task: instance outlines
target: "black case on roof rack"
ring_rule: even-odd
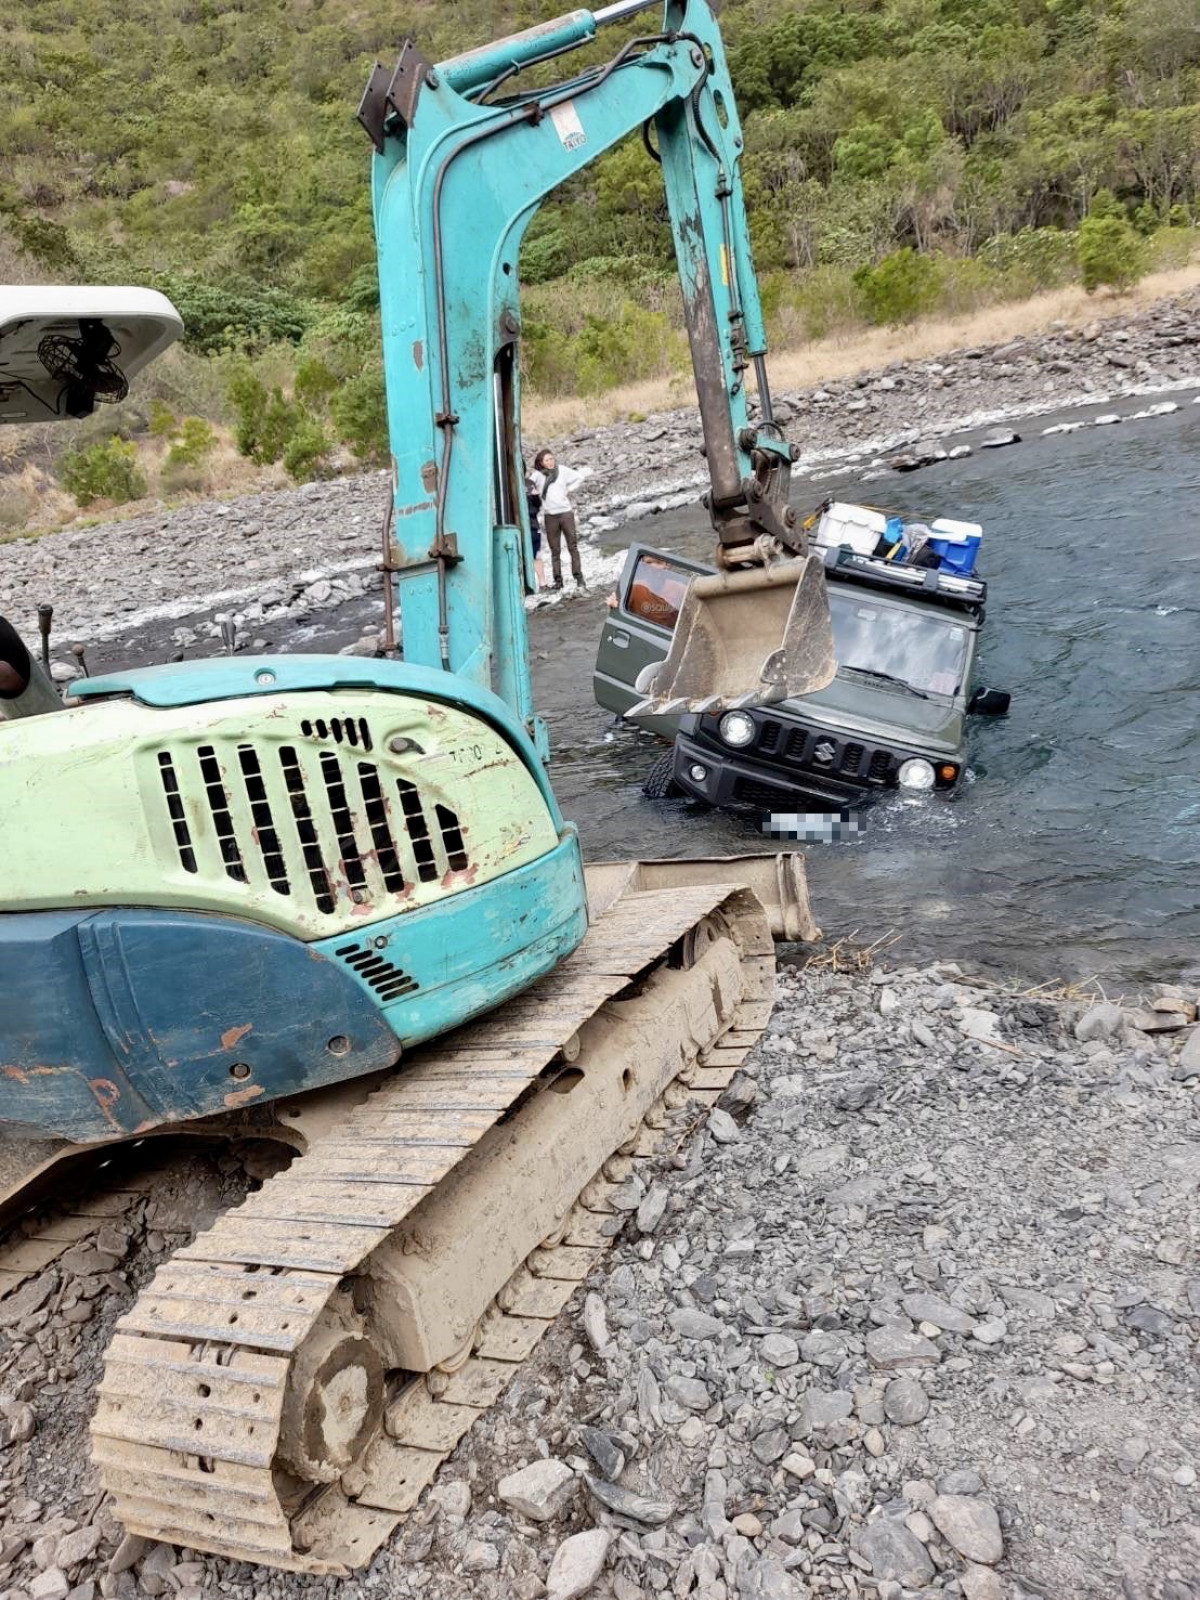
[[[986,581],[931,569],[903,565],[856,553],[847,546],[823,548],[826,575],[897,593],[905,593],[924,600],[965,611],[982,619],[987,590]]]

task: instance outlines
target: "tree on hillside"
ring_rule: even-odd
[[[1102,285],[1124,290],[1137,281],[1146,271],[1146,243],[1123,217],[1107,214],[1093,214],[1084,220],[1078,231],[1077,246],[1084,287],[1090,293]]]

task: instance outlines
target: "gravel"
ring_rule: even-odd
[[[338,1596],[490,1600],[790,1597],[794,1600],[1200,1600],[1200,1426],[1196,1402],[1200,1149],[1197,1091],[1173,1074],[1193,1031],[1143,1032],[1132,1021],[1172,998],[1187,1008],[1199,997],[1165,985],[1128,1003],[1103,1037],[1078,1038],[1084,1004],[998,985],[944,964],[845,974],[820,965],[781,968],[779,1004],[744,1073],[759,1091],[732,1144],[696,1138],[642,1179],[669,1196],[652,1235],[627,1211],[621,1237],[499,1403],[463,1441],[413,1516],[368,1570],[336,1585]],[[124,1223],[44,1272],[0,1333],[0,1416],[28,1411],[32,1435],[0,1446],[4,1507],[0,1597],[55,1596],[89,1583],[104,1600],[220,1594],[238,1600],[316,1600],[330,1585],[121,1537],[87,1465],[86,1425],[101,1351],[115,1319],[154,1264],[246,1186],[245,1172],[230,1152],[155,1181]],[[880,1087],[868,1108],[845,1110],[838,1094],[848,1077],[868,1073]],[[994,1017],[996,1040],[951,1026],[967,1008]],[[937,1043],[919,1041],[915,1023],[937,1018]],[[882,980],[898,1003],[880,1012]]]

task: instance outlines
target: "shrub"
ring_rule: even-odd
[[[60,481],[82,507],[101,499],[120,504],[141,498],[147,491],[147,483],[137,464],[137,452],[132,442],[113,437],[107,440],[71,449],[63,457],[57,471]]]
[[[279,461],[301,418],[301,408],[285,396],[279,384],[268,389],[262,378],[247,366],[237,370],[229,382],[229,396],[236,413],[235,439],[240,453],[263,465]]]
[[[281,452],[284,468],[295,481],[304,482],[318,476],[326,464],[331,447],[330,441],[322,425],[311,415],[301,413],[294,416],[286,441]]]
[[[665,375],[679,367],[682,357],[682,337],[670,324],[663,313],[646,310],[631,302],[625,302],[616,321],[589,314],[574,342],[578,355],[578,389],[581,394],[596,394],[620,384],[648,377]]]
[[[293,388],[294,397],[303,404],[310,407],[322,407],[338,386],[338,377],[321,357],[307,356],[297,367]]]
[[[172,438],[177,431],[178,421],[173,411],[164,401],[158,398],[152,398],[149,405],[149,431],[153,436],[161,438]]]
[[[176,434],[166,457],[165,468],[197,467],[208,453],[215,447],[217,440],[215,431],[207,421],[198,417],[187,417],[177,427]]]
[[[1077,247],[1084,288],[1090,293],[1102,285],[1121,289],[1129,287],[1145,273],[1147,262],[1146,243],[1123,218],[1111,215],[1091,215],[1082,221],[1077,234]]]
[[[359,374],[342,384],[333,396],[329,406],[331,420],[341,440],[348,445],[357,459],[372,465],[386,465],[390,451],[382,365],[377,363],[368,366]]]
[[[911,321],[934,304],[938,296],[940,275],[937,262],[907,247],[886,257],[873,267],[861,267],[854,275],[853,281],[860,294],[867,316],[876,324],[897,324]]]

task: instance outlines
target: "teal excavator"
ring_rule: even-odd
[[[794,857],[583,867],[576,830],[560,816],[546,775],[547,739],[532,704],[524,615],[533,561],[521,475],[518,266],[521,237],[546,194],[637,128],[664,176],[704,434],[717,571],[690,587],[669,657],[641,689],[662,710],[760,703],[821,688],[835,670],[823,577],[786,500],[792,452],[773,416],[739,175],[742,139],[718,30],[704,0],[667,0],[660,25],[625,41],[608,62],[550,82],[545,67],[648,5],[624,0],[601,11],[578,11],[436,66],[407,42],[394,69],[375,67],[358,114],[370,138],[393,482],[387,566],[398,597],[402,662],[301,655],[201,661],[82,680],[66,709],[48,709],[44,683],[18,641],[0,668],[0,940],[0,1193],[9,1212],[126,1142],[171,1134],[273,1139],[295,1154],[288,1166],[168,1261],[117,1326],[92,1430],[103,1477],[128,1528],[186,1546],[302,1570],[342,1572],[370,1558],[474,1417],[495,1398],[611,1233],[613,1159],[640,1150],[679,1090],[744,1056],[771,1008],[772,939],[812,933]],[[173,333],[169,306],[131,303],[125,291],[24,291],[0,306],[0,416],[77,416],[124,391],[123,361],[148,359]],[[0,1293],[19,1289],[27,1269],[0,1247]],[[746,381],[753,371],[759,410],[751,422]]]

